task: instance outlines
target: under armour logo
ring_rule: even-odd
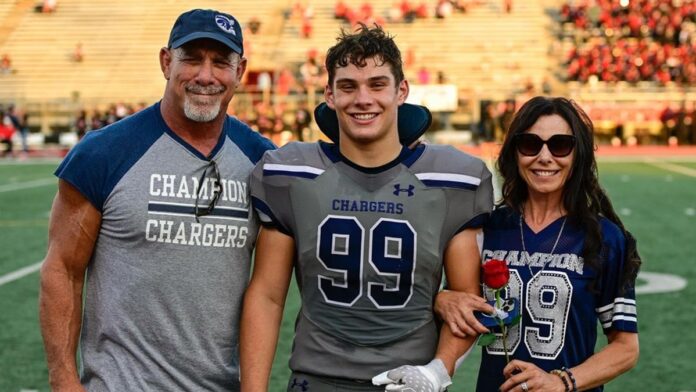
[[[415,186],[411,184],[406,188],[401,188],[399,183],[394,185],[394,190],[393,194],[397,196],[402,192],[407,192],[408,196],[410,197],[414,195],[414,192]]]
[[[295,390],[295,387],[298,387],[300,391],[305,392],[307,392],[309,383],[306,379],[301,381],[303,382],[299,383],[297,378],[293,378],[293,382],[290,387],[291,390]]]

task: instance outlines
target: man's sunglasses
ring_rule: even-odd
[[[537,156],[546,143],[551,154],[556,157],[563,157],[567,156],[572,152],[576,142],[576,139],[574,135],[565,135],[557,134],[546,140],[541,139],[538,135],[529,133],[521,133],[514,136],[514,141],[517,151],[524,156]]]
[[[209,215],[213,210],[221,194],[221,176],[217,165],[214,160],[210,160],[210,163],[205,167],[200,179],[198,191],[196,197],[194,209],[194,213],[197,223],[199,217]],[[211,191],[212,193],[212,197],[210,197],[210,201],[206,207],[199,207],[199,201],[201,197],[201,191],[204,187],[204,181],[207,181],[208,174],[209,170],[213,176],[215,183],[212,187]]]

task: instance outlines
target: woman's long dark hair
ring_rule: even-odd
[[[541,116],[558,115],[567,122],[576,138],[575,155],[570,175],[564,186],[562,198],[563,205],[568,214],[568,218],[582,227],[586,233],[583,256],[586,265],[596,271],[599,278],[602,247],[601,229],[599,220],[600,216],[606,217],[621,229],[626,239],[626,254],[620,284],[624,289],[635,284],[635,279],[641,264],[641,259],[637,251],[635,238],[626,229],[616,213],[610,200],[599,184],[594,150],[593,125],[589,117],[574,101],[559,97],[551,98],[539,96],[531,99],[523,105],[515,115],[505,138],[497,163],[498,168],[504,180],[502,190],[502,203],[521,213],[523,206],[529,195],[527,184],[519,173],[516,149],[513,136],[525,132],[531,128]]]

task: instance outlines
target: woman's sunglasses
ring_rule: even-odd
[[[546,144],[551,154],[556,157],[563,157],[567,156],[572,152],[576,142],[576,139],[574,135],[555,135],[547,140],[544,140],[536,134],[525,133],[521,133],[514,136],[514,141],[517,151],[524,156],[535,156],[539,154],[545,143]]]

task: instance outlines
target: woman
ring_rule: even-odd
[[[498,168],[503,178],[502,200],[484,229],[482,260],[484,264],[493,259],[504,260],[511,271],[506,295],[519,300],[522,317],[518,324],[510,327],[505,346],[500,335],[491,345],[484,348],[477,386],[477,391],[551,391],[602,390],[602,385],[633,367],[639,358],[634,283],[641,262],[632,236],[627,232],[598,181],[593,141],[593,127],[590,119],[574,102],[563,98],[536,97],[524,104],[514,117],[498,158]],[[463,316],[470,317],[472,308],[482,308],[474,299],[458,293],[439,295],[436,309],[451,325],[459,323],[461,330],[481,329],[480,325],[465,321]],[[600,352],[594,353],[597,321],[602,325],[608,343]],[[513,360],[506,364],[504,346]],[[491,300],[492,290],[486,289],[487,298]]]

